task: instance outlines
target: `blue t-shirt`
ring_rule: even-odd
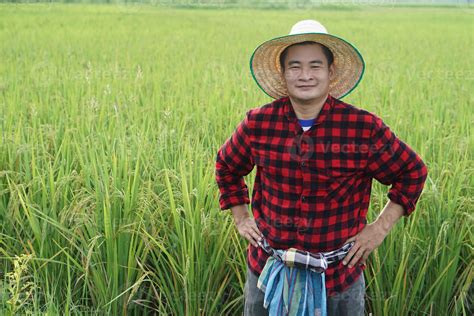
[[[310,129],[313,124],[315,119],[298,119],[300,124],[305,132],[307,130]]]

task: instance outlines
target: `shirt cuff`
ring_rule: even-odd
[[[415,203],[410,200],[410,199],[406,198],[403,194],[398,191],[394,189],[391,189],[387,194],[389,199],[393,202],[398,204],[402,206],[404,210],[404,212],[403,216],[407,217],[414,211],[415,207]]]
[[[249,190],[245,189],[243,190],[224,194],[220,195],[219,200],[220,209],[225,210],[229,209],[234,206],[245,204],[250,204],[250,200],[248,195],[248,191]]]

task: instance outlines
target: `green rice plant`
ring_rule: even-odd
[[[10,315],[14,315],[18,313],[31,313],[32,299],[33,298],[36,285],[32,280],[28,266],[29,261],[32,259],[32,255],[22,255],[20,256],[16,256],[13,260],[13,270],[6,274],[7,281],[5,285],[6,289],[8,292],[9,298],[6,302],[7,308],[7,313]]]

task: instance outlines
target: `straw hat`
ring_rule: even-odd
[[[288,95],[279,60],[281,54],[285,48],[293,44],[308,41],[313,41],[324,45],[333,53],[335,72],[334,78],[330,83],[329,90],[329,94],[336,98],[341,98],[349,94],[358,84],[361,80],[364,72],[365,66],[363,58],[357,49],[351,44],[342,38],[329,34],[324,26],[315,20],[303,20],[295,24],[288,35],[272,39],[263,43],[255,49],[250,60],[250,67],[252,75],[259,87],[268,95],[273,98],[277,99]]]

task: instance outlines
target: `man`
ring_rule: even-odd
[[[264,238],[275,250],[292,248],[313,253],[327,252],[340,248],[348,242],[354,242],[344,259],[329,266],[325,272],[327,295],[327,311],[329,315],[364,315],[365,283],[363,273],[368,255],[380,245],[398,219],[411,214],[422,191],[427,174],[426,166],[417,154],[397,137],[378,116],[339,100],[357,87],[364,71],[364,61],[356,48],[344,40],[329,34],[319,22],[312,20],[303,20],[294,25],[289,35],[265,42],[256,49],[251,59],[251,71],[259,87],[275,100],[269,104],[250,110],[231,136],[218,151],[216,162],[216,179],[220,192],[219,202],[222,210],[231,209],[239,234],[250,242],[247,254],[247,278],[245,286],[245,315],[268,315],[268,310],[263,307],[265,293],[256,285],[269,256],[259,245]],[[367,224],[366,217],[370,199],[371,183],[374,178],[383,184],[391,185],[388,195],[389,200],[376,220]],[[248,190],[243,177],[251,172],[256,164],[257,170],[252,197],[252,219],[247,208],[249,203]]]

